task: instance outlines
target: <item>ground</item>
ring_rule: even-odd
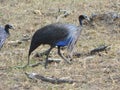
[[[120,18],[118,21],[111,23],[107,23],[107,21],[103,21],[98,20],[94,22],[94,26],[88,25],[84,25],[83,30],[80,37],[76,47],[76,52],[82,55],[79,57],[74,57],[71,65],[67,64],[63,59],[59,64],[53,63],[48,65],[46,70],[42,64],[34,68],[30,67],[23,69],[14,68],[17,66],[25,65],[27,62],[27,57],[31,39],[18,44],[11,44],[12,41],[17,41],[22,39],[23,37],[28,36],[31,38],[35,31],[39,28],[48,24],[57,22],[57,21],[64,23],[70,23],[74,24],[79,25],[78,18],[79,14],[85,14],[89,16],[93,14],[98,14],[98,15],[111,12],[120,13],[120,0],[0,0],[0,25],[4,25],[8,23],[14,24],[15,30],[10,30],[11,35],[6,41],[3,47],[0,52],[0,90],[119,90],[120,88]],[[72,84],[62,83],[64,84],[53,84],[39,80],[32,80],[25,76],[25,72],[31,73],[35,73],[50,77],[67,78],[79,81]],[[108,53],[100,52],[101,55],[96,54],[94,55],[87,55],[91,50],[100,46],[101,45],[109,45]],[[42,59],[34,58],[35,52],[41,52],[47,49],[49,46],[41,46],[33,52],[30,59],[31,63],[37,62]],[[59,10],[66,10],[71,13],[66,17],[62,17],[58,20],[58,17],[65,13]],[[51,57],[59,58],[57,54],[56,49],[54,49],[51,54]],[[41,58],[44,60],[44,57]]]

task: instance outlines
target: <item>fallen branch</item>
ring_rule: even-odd
[[[97,53],[101,56],[99,53],[100,52],[105,51],[107,54],[107,48],[108,46],[103,45],[90,51],[91,56],[92,55],[96,53]]]
[[[47,82],[54,84],[68,83],[71,84],[75,82],[77,82],[77,81],[65,79],[59,78],[47,77],[34,73],[29,73],[31,74],[25,73],[28,78],[33,79],[37,79]]]

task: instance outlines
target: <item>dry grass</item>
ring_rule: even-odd
[[[11,30],[11,35],[6,42],[4,46],[0,52],[0,90],[119,90],[120,88],[120,28],[115,26],[115,25],[110,26],[108,25],[98,24],[95,28],[85,27],[81,35],[81,36],[77,45],[77,51],[81,53],[87,53],[92,49],[98,46],[103,44],[108,45],[110,45],[111,48],[107,54],[103,52],[102,51],[102,56],[97,55],[89,56],[82,56],[79,58],[74,58],[73,63],[72,65],[68,65],[63,61],[59,64],[51,64],[47,66],[49,67],[45,70],[43,66],[40,66],[33,68],[30,67],[25,69],[21,69],[13,68],[15,66],[19,65],[23,65],[27,63],[27,56],[30,43],[30,41],[26,42],[23,43],[17,46],[13,46],[8,44],[9,40],[15,41],[20,39],[25,35],[27,35],[32,36],[35,31],[39,28],[48,24],[56,22],[56,17],[60,15],[62,13],[58,13],[59,8],[60,9],[67,10],[71,11],[71,14],[66,18],[62,18],[61,17],[60,22],[72,23],[78,25],[78,22],[77,17],[81,14],[87,14],[89,17],[92,13],[96,13],[115,12],[119,13],[120,7],[120,0],[0,0],[0,24],[3,25],[7,23],[12,23],[16,28],[15,32]],[[36,81],[28,79],[24,73],[27,72],[33,72],[47,76],[63,77],[67,77],[79,81],[79,83],[69,84],[52,84],[40,81]],[[31,57],[31,62],[39,61],[38,60],[38,58]],[[41,47],[40,48],[36,50],[33,54],[37,51],[45,50]],[[111,33],[113,32],[118,32],[116,33]],[[53,53],[56,54],[56,52]]]

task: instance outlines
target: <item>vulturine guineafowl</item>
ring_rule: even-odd
[[[14,27],[12,25],[8,24],[7,23],[4,27],[0,27],[0,49],[1,49],[5,41],[9,36],[10,35],[9,30],[10,29],[14,29]]]
[[[31,54],[36,48],[42,44],[45,45],[43,44],[47,44],[51,47],[47,50],[46,58],[45,67],[45,69],[48,63],[48,60],[49,54],[52,49],[57,46],[58,48],[58,55],[63,59],[69,63],[70,63],[69,59],[68,61],[67,58],[62,55],[60,51],[61,47],[67,46],[67,49],[70,54],[71,54],[73,50],[78,39],[82,29],[81,30],[82,25],[82,21],[85,19],[89,20],[89,18],[85,15],[81,15],[80,14],[79,19],[80,26],[77,26],[72,24],[68,24],[56,23],[45,26],[37,30],[34,34],[32,38],[30,47],[28,57],[28,62],[26,66],[29,65],[29,59]]]

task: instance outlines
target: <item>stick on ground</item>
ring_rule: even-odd
[[[33,73],[27,74],[29,73],[25,73],[28,78],[41,80],[47,82],[54,84],[68,83],[71,84],[75,82],[76,82],[78,81],[65,79],[60,78],[50,77],[46,77],[39,74]]]

